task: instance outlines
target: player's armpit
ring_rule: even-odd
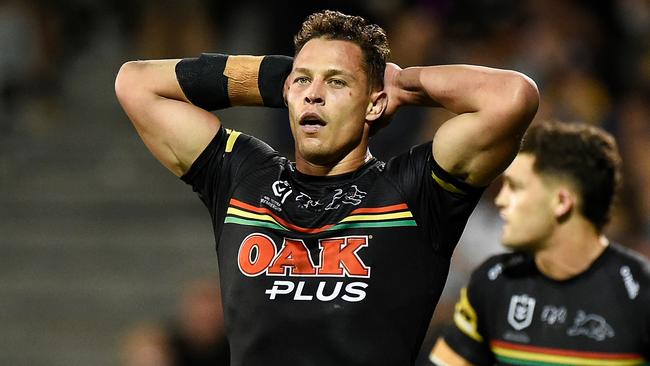
[[[439,338],[433,348],[429,356],[429,360],[436,366],[472,366],[473,364],[468,361],[458,354],[445,342],[444,338]]]

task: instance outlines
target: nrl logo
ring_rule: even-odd
[[[275,181],[272,185],[272,189],[274,194],[276,197],[281,198],[281,203],[283,204],[288,196],[292,193],[292,190],[290,185],[288,181]]]
[[[516,330],[520,330],[524,329],[530,325],[532,321],[536,300],[528,295],[525,294],[521,295],[513,295],[510,302],[507,321]]]

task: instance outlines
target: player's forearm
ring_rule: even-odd
[[[460,355],[452,348],[447,344],[444,338],[438,338],[429,356],[429,360],[436,366],[472,366],[472,363],[471,363]]]
[[[538,94],[537,89],[533,81],[521,73],[479,66],[465,65],[442,65],[436,66],[407,68],[401,71],[398,78],[398,84],[402,92],[402,104],[412,104],[440,106],[456,114],[479,112],[487,112],[521,114],[534,114],[538,104]]]
[[[284,107],[283,88],[284,82],[292,67],[292,59],[285,56],[246,56],[215,54],[203,54],[199,57],[184,59],[177,64],[175,72],[179,83],[187,99],[194,104],[207,110],[223,109],[232,106],[253,106]]]

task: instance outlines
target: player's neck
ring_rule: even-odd
[[[315,176],[330,176],[343,174],[352,172],[357,170],[372,158],[370,151],[366,148],[362,149],[356,149],[352,151],[342,159],[332,164],[322,164],[311,162],[296,153],[296,167],[298,171],[304,174]]]
[[[535,262],[539,270],[545,275],[553,279],[559,280],[563,280],[571,278],[587,270],[592,264],[603,252],[608,244],[607,239],[598,232],[590,222],[581,217],[575,220],[571,220],[557,227],[543,248],[535,253]]]

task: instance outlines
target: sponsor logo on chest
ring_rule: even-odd
[[[318,243],[318,260],[314,261],[310,250],[303,240],[298,239],[284,238],[282,244],[278,247],[273,239],[263,233],[253,233],[244,238],[240,245],[238,255],[238,264],[240,272],[247,277],[265,276],[270,277],[276,276],[285,278],[285,280],[275,280],[272,286],[265,291],[270,300],[288,296],[297,301],[329,301],[339,298],[345,301],[354,302],[362,301],[366,296],[365,290],[368,286],[367,282],[357,281],[333,281],[329,278],[352,278],[359,279],[370,278],[371,268],[364,263],[359,254],[368,244],[369,240],[368,236],[347,236],[321,239]],[[324,278],[312,292],[306,291],[306,277]]]

